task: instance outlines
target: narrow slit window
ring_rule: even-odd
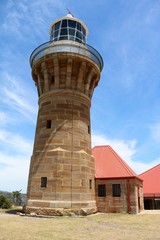
[[[89,188],[92,189],[92,179],[89,179]]]
[[[88,125],[88,133],[89,135],[91,131],[90,130],[90,125]]]
[[[41,177],[41,188],[46,188],[47,186],[47,177]]]
[[[55,79],[53,75],[51,78],[51,84],[54,84],[55,83]]]
[[[47,130],[48,129],[51,128],[51,120],[47,120],[46,125]]]

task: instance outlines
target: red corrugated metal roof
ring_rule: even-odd
[[[160,197],[160,164],[159,164],[138,176],[142,179],[143,179],[143,188],[144,196],[153,197],[153,196],[158,197]]]
[[[121,159],[121,158],[111,147],[107,145],[108,146],[97,146],[92,149],[92,153],[95,159],[95,177],[98,178],[115,178],[134,177],[138,177],[136,173],[129,167],[125,161]]]

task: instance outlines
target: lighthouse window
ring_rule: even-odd
[[[67,20],[63,20],[62,22],[62,26],[60,27],[64,28],[67,27]]]
[[[69,29],[69,35],[70,35],[74,36],[75,34],[75,30],[73,29]]]
[[[55,24],[55,30],[58,30],[60,26],[60,22],[59,22]]]
[[[86,35],[86,31],[82,26],[82,31],[84,35]]]
[[[85,42],[85,37],[86,36],[82,35],[82,41]]]
[[[61,35],[67,35],[67,28],[63,29],[61,29]]]
[[[55,83],[55,79],[54,76],[55,75],[51,76],[51,84],[54,84]]]
[[[58,30],[54,32],[54,38],[57,38],[58,34]]]
[[[47,177],[41,177],[41,188],[46,188],[47,186]]]
[[[85,43],[86,41],[86,31],[83,26],[82,26],[80,22],[72,21],[74,20],[65,19],[58,22],[53,26],[51,36],[50,36],[51,38],[50,39],[55,41],[67,39],[69,40],[73,40],[81,43]]]
[[[80,32],[81,30],[81,24],[77,22],[77,28]]]
[[[72,28],[75,28],[76,26],[76,22],[71,20],[68,20],[68,26]]]
[[[47,130],[48,129],[51,128],[51,120],[47,120],[46,125]]]
[[[92,189],[92,179],[89,179],[89,188]]]
[[[76,33],[76,37],[80,39],[81,41],[82,39],[82,35],[78,30]]]
[[[90,134],[90,125],[88,125],[88,134]]]

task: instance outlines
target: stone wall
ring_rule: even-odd
[[[143,200],[142,181],[136,178],[122,178],[120,179],[96,179],[96,197],[97,207],[99,212],[114,213],[137,213],[143,210]],[[119,197],[113,197],[112,186],[112,184],[120,184],[121,188],[121,196]],[[105,184],[106,188],[106,196],[104,197],[98,197],[98,185],[101,184]]]

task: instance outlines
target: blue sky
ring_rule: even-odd
[[[77,0],[1,0],[0,3],[0,47],[1,51],[0,72],[0,190],[12,191],[21,189],[26,192],[30,160],[32,153],[35,130],[38,105],[37,91],[31,76],[31,71],[29,63],[29,58],[31,53],[36,47],[45,42],[49,41],[49,29],[50,25],[54,20],[67,14],[68,7],[75,17],[79,18],[87,25],[89,32],[87,43],[97,49],[103,57],[104,63],[104,68],[101,75],[101,79],[98,86],[95,90],[92,100],[91,114],[92,136],[92,145],[111,145],[116,152],[133,168],[137,174],[141,173],[160,162],[160,32],[159,28],[160,18],[160,0],[87,0],[83,1]]]

